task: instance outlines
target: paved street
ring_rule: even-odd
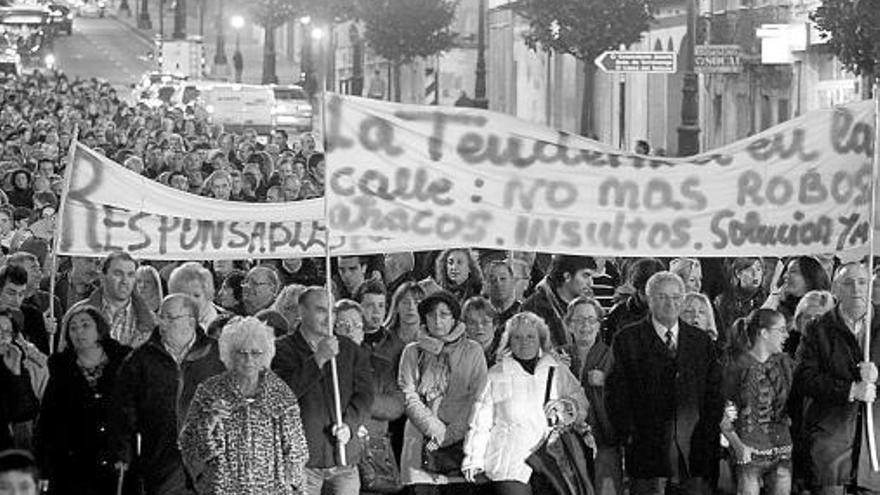
[[[76,18],[74,22],[74,32],[72,36],[60,36],[55,43],[55,52],[60,68],[71,77],[96,77],[106,79],[117,88],[121,95],[127,95],[129,85],[139,79],[143,73],[149,70],[152,66],[145,56],[151,47],[148,41],[137,35],[127,26],[114,19]]]

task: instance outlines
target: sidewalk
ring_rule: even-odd
[[[235,49],[235,31],[230,25],[224,29],[227,61],[226,66],[214,67],[214,59],[216,48],[216,16],[211,15],[205,17],[204,28],[205,66],[208,79],[234,80],[232,60]],[[242,83],[260,84],[262,79],[263,45],[262,40],[263,32],[259,27],[245,26],[240,34],[240,45],[244,64],[242,76]],[[131,15],[127,16],[114,9],[108,11],[108,15],[148,42],[153,43],[159,33],[160,25],[158,13],[158,2],[150,2],[150,15],[153,29],[138,29],[137,24],[136,12],[133,7],[138,0],[128,0],[132,8]],[[286,60],[283,54],[276,53],[276,73],[280,84],[291,84],[296,82],[300,77],[296,66]],[[167,8],[164,17],[164,32],[166,38],[170,38],[174,24],[173,11]],[[187,19],[187,35],[199,34],[199,18],[190,15]],[[166,7],[173,2],[167,1]]]

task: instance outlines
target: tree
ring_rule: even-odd
[[[828,39],[828,46],[848,69],[858,75],[875,78],[880,77],[880,11],[875,0],[823,0],[821,4],[810,17],[823,32],[821,36]]]
[[[513,10],[529,22],[530,28],[525,37],[526,44],[533,49],[540,49],[560,54],[569,54],[584,62],[584,100],[581,117],[581,135],[591,135],[595,128],[592,100],[595,70],[594,59],[607,50],[618,49],[620,45],[627,45],[639,41],[653,20],[652,0],[520,0],[512,4]]]
[[[261,26],[264,30],[264,39],[262,73],[262,84],[277,83],[275,40],[275,30],[287,22],[295,19],[299,16],[304,15],[305,5],[305,0],[259,0],[250,2],[250,14],[255,23]]]
[[[303,16],[310,16],[313,20],[329,28],[330,24],[341,20],[351,15],[354,0],[248,0],[251,18],[264,29],[264,42],[262,84],[277,83],[275,40],[275,30],[288,22]]]
[[[395,101],[401,101],[400,74],[402,65],[412,62],[416,59],[435,55],[451,48],[455,41],[455,35],[451,30],[451,24],[455,15],[455,3],[449,0],[357,0],[357,15],[364,25],[364,38],[375,53],[389,61],[393,69],[393,84]]]

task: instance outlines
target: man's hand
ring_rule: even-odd
[[[328,361],[338,355],[339,351],[339,346],[338,339],[333,335],[328,335],[319,342],[315,351],[315,358],[319,368],[323,367]]]
[[[348,425],[344,423],[338,424],[333,426],[332,433],[336,438],[338,442],[344,445],[348,443],[351,439],[351,431]]]
[[[591,386],[600,387],[604,386],[605,382],[605,373],[597,369],[591,370],[587,373],[588,384]]]
[[[878,370],[874,362],[867,361],[867,362],[858,363],[861,380],[863,382],[874,384],[878,381]]]
[[[15,345],[10,344],[3,347],[0,351],[2,354],[3,363],[10,371],[13,375],[18,376],[21,374],[21,365],[23,354],[21,350]]]
[[[850,397],[851,401],[874,402],[876,398],[876,387],[873,383],[869,383],[864,381],[853,382],[850,392]]]
[[[462,470],[462,473],[467,482],[475,483],[478,475],[485,471],[481,468],[471,468]]]

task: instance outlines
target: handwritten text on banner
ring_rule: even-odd
[[[785,255],[841,251],[867,243],[873,141],[873,115],[871,101],[808,114],[718,150],[686,159],[629,155],[597,142],[534,125],[509,116],[472,109],[410,106],[352,97],[332,96],[328,102],[328,183],[329,221],[333,234],[388,237],[394,245],[470,246],[586,254],[735,256],[740,255]]]

